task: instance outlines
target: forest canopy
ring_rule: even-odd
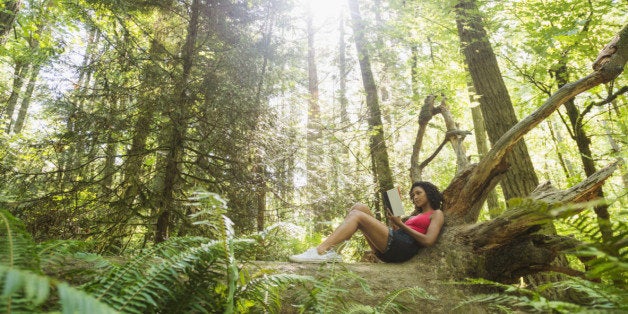
[[[67,306],[85,294],[91,309],[126,311],[246,312],[265,303],[260,291],[297,282],[310,282],[311,277],[273,277],[268,286],[237,289],[238,260],[286,261],[288,256],[317,242],[339,223],[354,202],[366,203],[383,222],[380,193],[395,186],[406,192],[415,180],[428,180],[455,196],[461,186],[449,185],[481,160],[515,124],[535,114],[555,93],[624,56],[615,76],[575,94],[524,133],[500,162],[484,170],[492,173],[476,196],[462,214],[452,208],[457,223],[485,223],[518,206],[546,181],[559,190],[568,190],[612,164],[612,170],[567,219],[550,222],[554,235],[600,244],[583,256],[567,255],[564,267],[578,277],[621,289],[610,293],[626,299],[626,259],[628,159],[628,80],[623,67],[628,49],[625,45],[627,2],[616,0],[515,1],[287,0],[151,0],[5,0],[0,6],[0,211],[5,227],[0,228],[0,282],[22,282],[0,294],[0,305],[10,310],[12,295],[29,281],[56,288]],[[188,274],[190,285],[166,291],[180,303],[150,294],[138,308],[119,299],[127,290],[112,283],[139,282],[142,258],[164,260],[152,290],[167,289],[162,283],[177,281],[176,272]],[[370,254],[362,237],[345,244],[346,263],[365,261]],[[56,308],[48,299],[26,289],[19,298],[34,299],[27,311]],[[201,281],[213,293],[209,300],[188,291]],[[92,257],[76,278],[65,260],[85,261]],[[133,279],[118,272],[123,264],[139,273]],[[596,274],[609,260],[625,266]],[[111,286],[98,282],[96,273],[109,279]],[[596,255],[599,263],[586,264]],[[179,261],[172,255],[180,247]]]

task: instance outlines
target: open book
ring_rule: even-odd
[[[394,188],[381,193],[383,194],[384,206],[392,211],[393,216],[401,216],[405,214],[405,213],[401,199],[401,194],[398,188]]]

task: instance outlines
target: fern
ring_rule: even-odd
[[[27,231],[23,223],[5,210],[0,210],[0,264],[11,267],[14,266],[35,271],[39,271],[39,260],[35,248],[35,244],[31,236]]]
[[[624,311],[628,311],[628,291],[612,285],[606,285],[575,277],[571,277],[567,280],[551,284],[555,287],[562,289],[567,289],[574,290],[583,294],[586,296],[583,300],[589,301],[581,305],[591,309],[600,309],[611,310],[616,309]]]
[[[272,313],[280,313],[282,306],[282,293],[291,287],[296,286],[302,287],[306,285],[313,285],[316,281],[312,276],[306,276],[290,274],[267,274],[261,273],[255,275],[253,279],[248,279],[248,283],[242,286],[236,295],[238,301],[238,312],[246,312],[249,310],[259,310],[259,312]],[[245,278],[249,278],[248,273],[244,272]]]
[[[38,254],[35,249],[36,247],[30,235],[26,231],[22,222],[15,218],[8,211],[0,210],[0,219],[2,223],[0,229],[0,249],[2,253],[0,257],[0,285],[2,289],[0,295],[0,311],[4,313],[12,313],[37,312],[39,307],[58,299],[60,307],[63,313],[117,313],[117,312],[83,292],[70,286],[66,283],[44,275],[40,274]],[[58,298],[52,297],[50,292],[54,288],[58,293]],[[47,306],[53,308],[53,303]]]
[[[480,304],[493,309],[507,312],[511,310],[514,312],[520,311],[529,312],[548,312],[569,313],[582,311],[584,308],[578,305],[567,302],[547,300],[539,291],[520,288],[515,286],[503,284],[484,279],[468,279],[457,284],[474,285],[480,285],[499,290],[497,293],[477,294],[469,297],[464,301],[459,303],[454,309],[455,310],[470,304]]]
[[[377,307],[377,312],[382,313],[405,313],[409,311],[405,306],[397,302],[398,298],[403,295],[409,295],[413,301],[418,298],[424,300],[429,300],[433,301],[438,300],[422,288],[418,287],[411,287],[409,288],[403,288],[394,290],[387,294],[387,296],[380,303]]]
[[[0,303],[3,313],[35,312],[37,308],[46,302],[52,299],[50,295],[51,287],[54,287],[58,293],[58,300],[63,313],[118,313],[108,306],[82,291],[72,287],[64,282],[60,282],[49,277],[35,273],[31,271],[0,265],[0,281],[3,287],[0,299]]]
[[[201,243],[207,239],[195,237],[193,238],[174,238],[150,248],[144,251],[122,267],[114,268],[99,278],[91,282],[86,285],[87,290],[90,291],[99,299],[115,296],[121,294],[122,290],[130,283],[135,281],[142,277],[142,272],[147,270],[146,264],[152,262],[159,262],[159,256],[172,256],[182,247],[189,247]]]
[[[150,309],[155,309],[167,303],[174,290],[170,286],[179,282],[180,277],[200,261],[204,261],[210,264],[221,263],[219,257],[224,255],[220,241],[197,244],[208,239],[196,238],[173,238],[140,255],[124,266],[119,269],[113,269],[109,274],[98,280],[88,284],[89,290],[93,292],[96,297],[108,303],[113,307],[121,311],[132,313],[142,313]]]
[[[613,237],[609,240],[603,242],[597,221],[593,216],[582,213],[581,215],[563,220],[563,223],[586,241],[586,244],[581,246],[570,252],[575,255],[585,259],[587,268],[587,277],[594,279],[601,279],[607,282],[626,288],[628,283],[628,260],[627,256],[628,252],[626,248],[628,245],[628,225],[623,220],[627,212],[620,212],[612,226]]]

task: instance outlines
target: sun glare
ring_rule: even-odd
[[[337,20],[345,1],[335,0],[303,0],[302,2],[305,8],[310,7],[312,11],[315,18],[327,20],[331,19],[333,20]]]

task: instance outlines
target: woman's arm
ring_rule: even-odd
[[[429,246],[433,245],[436,241],[444,223],[444,213],[440,210],[435,210],[431,217],[431,222],[425,235],[411,228],[401,221],[400,217],[389,217],[393,222],[397,226],[402,229],[416,240],[420,245],[425,246]]]

